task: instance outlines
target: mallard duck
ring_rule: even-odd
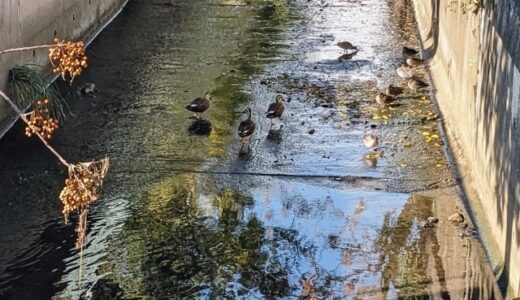
[[[412,57],[408,57],[406,60],[407,65],[412,67],[421,65],[422,63],[423,65],[424,60],[422,59]]]
[[[282,115],[284,111],[285,107],[283,102],[285,101],[283,97],[279,94],[276,98],[275,102],[274,102],[270,104],[266,113],[266,118],[270,119],[271,121],[271,126],[272,128],[274,118],[281,118]]]
[[[429,84],[415,77],[408,80],[408,87],[414,92],[416,92],[421,89],[429,86]]]
[[[205,97],[198,97],[196,98],[188,105],[186,107],[187,110],[195,112],[195,115],[197,119],[201,119],[202,113],[206,111],[209,107],[212,100],[211,96],[209,92],[206,92],[204,96]]]
[[[395,100],[395,97],[391,95],[388,95],[382,92],[379,92],[375,99],[378,104],[383,105],[384,105]]]
[[[255,131],[256,126],[254,122],[252,121],[251,116],[251,110],[252,109],[248,108],[242,112],[247,116],[247,117],[241,121],[238,130],[238,134],[241,138],[241,151],[245,143],[249,145],[250,140],[252,136]]]
[[[420,52],[419,51],[414,49],[403,46],[402,53],[404,57],[407,57],[416,55]]]
[[[386,94],[393,96],[397,96],[402,94],[404,91],[404,89],[403,88],[399,86],[395,86],[391,84],[387,87],[386,92]]]
[[[377,146],[379,142],[379,138],[378,135],[372,132],[366,132],[363,137],[363,141],[365,145],[367,148],[371,148]]]
[[[94,83],[85,83],[79,90],[80,95],[84,95],[94,97],[97,92],[99,92],[99,88],[98,90]]]
[[[344,42],[338,42],[336,45],[346,51],[349,50],[353,50],[358,51],[358,48],[351,43],[347,41],[342,41]]]
[[[404,79],[408,79],[413,77],[413,69],[405,64],[401,64],[400,67],[398,67],[396,71],[397,71],[398,76]]]

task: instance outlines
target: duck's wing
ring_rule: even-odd
[[[266,117],[269,118],[274,118],[275,116],[276,107],[276,103],[271,103],[268,108],[267,112],[266,113]]]
[[[419,79],[416,79],[419,85],[423,87],[429,86],[430,85],[426,82]]]
[[[389,86],[387,89],[387,94],[394,96],[396,96],[402,94],[404,90],[403,89],[402,87],[394,86]]]
[[[414,77],[413,79],[419,87],[425,87],[430,85],[426,82],[418,78],[416,78]]]
[[[197,97],[199,98],[194,99],[190,104],[186,106],[186,109],[191,110],[189,111],[201,112],[205,111],[209,106],[209,101],[201,97]]]
[[[245,120],[247,121],[242,121],[239,126],[238,133],[240,137],[245,137],[249,136],[254,133],[256,126],[254,122],[250,120]]]
[[[279,103],[276,108],[275,111],[276,118],[277,117],[281,117],[282,113],[283,114],[285,107],[283,103]]]

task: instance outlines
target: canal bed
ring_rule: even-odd
[[[258,298],[375,299],[420,298],[487,299],[500,297],[478,235],[460,199],[457,180],[452,174],[438,126],[438,115],[427,94],[405,93],[393,105],[382,107],[374,102],[375,95],[389,84],[404,84],[394,71],[402,60],[401,45],[417,46],[413,15],[405,1],[365,0],[291,1],[133,0],[89,48],[90,66],[74,86],[62,88],[76,117],[71,116],[52,142],[70,161],[82,161],[107,154],[112,161],[100,202],[91,209],[81,285],[78,280],[79,253],[74,250],[74,225],[64,225],[57,197],[66,173],[38,143],[21,138],[21,128],[15,128],[0,143],[0,165],[4,173],[1,185],[4,208],[0,213],[0,297],[8,299],[74,299],[91,287],[128,298]],[[242,110],[250,106],[257,128],[248,153],[240,156],[237,129]],[[213,103],[205,117],[212,125],[194,122],[184,105],[207,91],[212,91]],[[269,134],[269,120],[264,117],[267,107],[279,93],[287,99],[281,132]],[[74,89],[86,82],[94,82],[101,91],[95,98],[78,97]],[[381,137],[377,156],[363,145],[363,134],[370,130]],[[335,44],[346,39],[359,47],[359,52],[348,60]],[[464,224],[451,224],[447,218],[458,211],[467,217]],[[440,219],[433,227],[424,226],[429,216]],[[418,76],[424,76],[424,70],[417,68]]]

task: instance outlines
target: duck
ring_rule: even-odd
[[[387,87],[386,92],[386,94],[393,96],[397,96],[402,94],[404,91],[403,87],[397,86],[391,84]]]
[[[421,89],[429,86],[429,84],[417,78],[414,77],[408,80],[408,86],[411,91],[416,92]]]
[[[384,92],[379,92],[375,99],[377,103],[384,106],[386,104],[395,100],[395,96],[385,94]]]
[[[397,71],[398,76],[404,79],[409,79],[413,77],[413,69],[405,64],[401,64],[400,67],[398,67],[396,71]]]
[[[346,51],[349,50],[353,50],[358,51],[358,47],[353,45],[353,44],[347,41],[341,41],[343,42],[338,42],[336,45]]]
[[[364,144],[367,148],[371,148],[377,146],[379,142],[379,138],[378,135],[372,132],[368,132],[364,134],[363,139]]]
[[[409,47],[403,46],[402,51],[403,56],[406,57],[414,56],[418,54],[419,52],[419,51]]]
[[[254,133],[256,128],[256,124],[251,120],[252,113],[250,108],[248,108],[243,111],[243,114],[247,114],[247,118],[244,119],[240,122],[238,130],[238,134],[241,138],[241,150],[242,150],[245,144],[249,144],[251,138]]]
[[[418,66],[422,64],[423,64],[424,60],[422,59],[412,57],[408,57],[406,60],[406,64],[411,67]]]
[[[271,121],[271,128],[273,124],[273,119],[277,118],[281,118],[282,115],[284,111],[285,107],[283,102],[285,101],[283,97],[284,96],[278,95],[273,103],[269,104],[268,109],[266,113],[266,118],[270,119]]]
[[[209,107],[212,100],[211,96],[209,92],[206,92],[204,96],[195,98],[190,104],[186,106],[186,109],[190,111],[195,112],[195,116],[197,119],[201,119],[202,113],[206,111]]]
[[[78,91],[80,95],[84,95],[92,97],[95,97],[95,94],[99,92],[99,90],[94,83],[85,83]]]

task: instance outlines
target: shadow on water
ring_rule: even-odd
[[[195,135],[208,136],[210,133],[212,129],[212,125],[210,121],[202,119],[198,120],[199,119],[192,121],[192,123],[188,128],[188,132],[191,134]]]

